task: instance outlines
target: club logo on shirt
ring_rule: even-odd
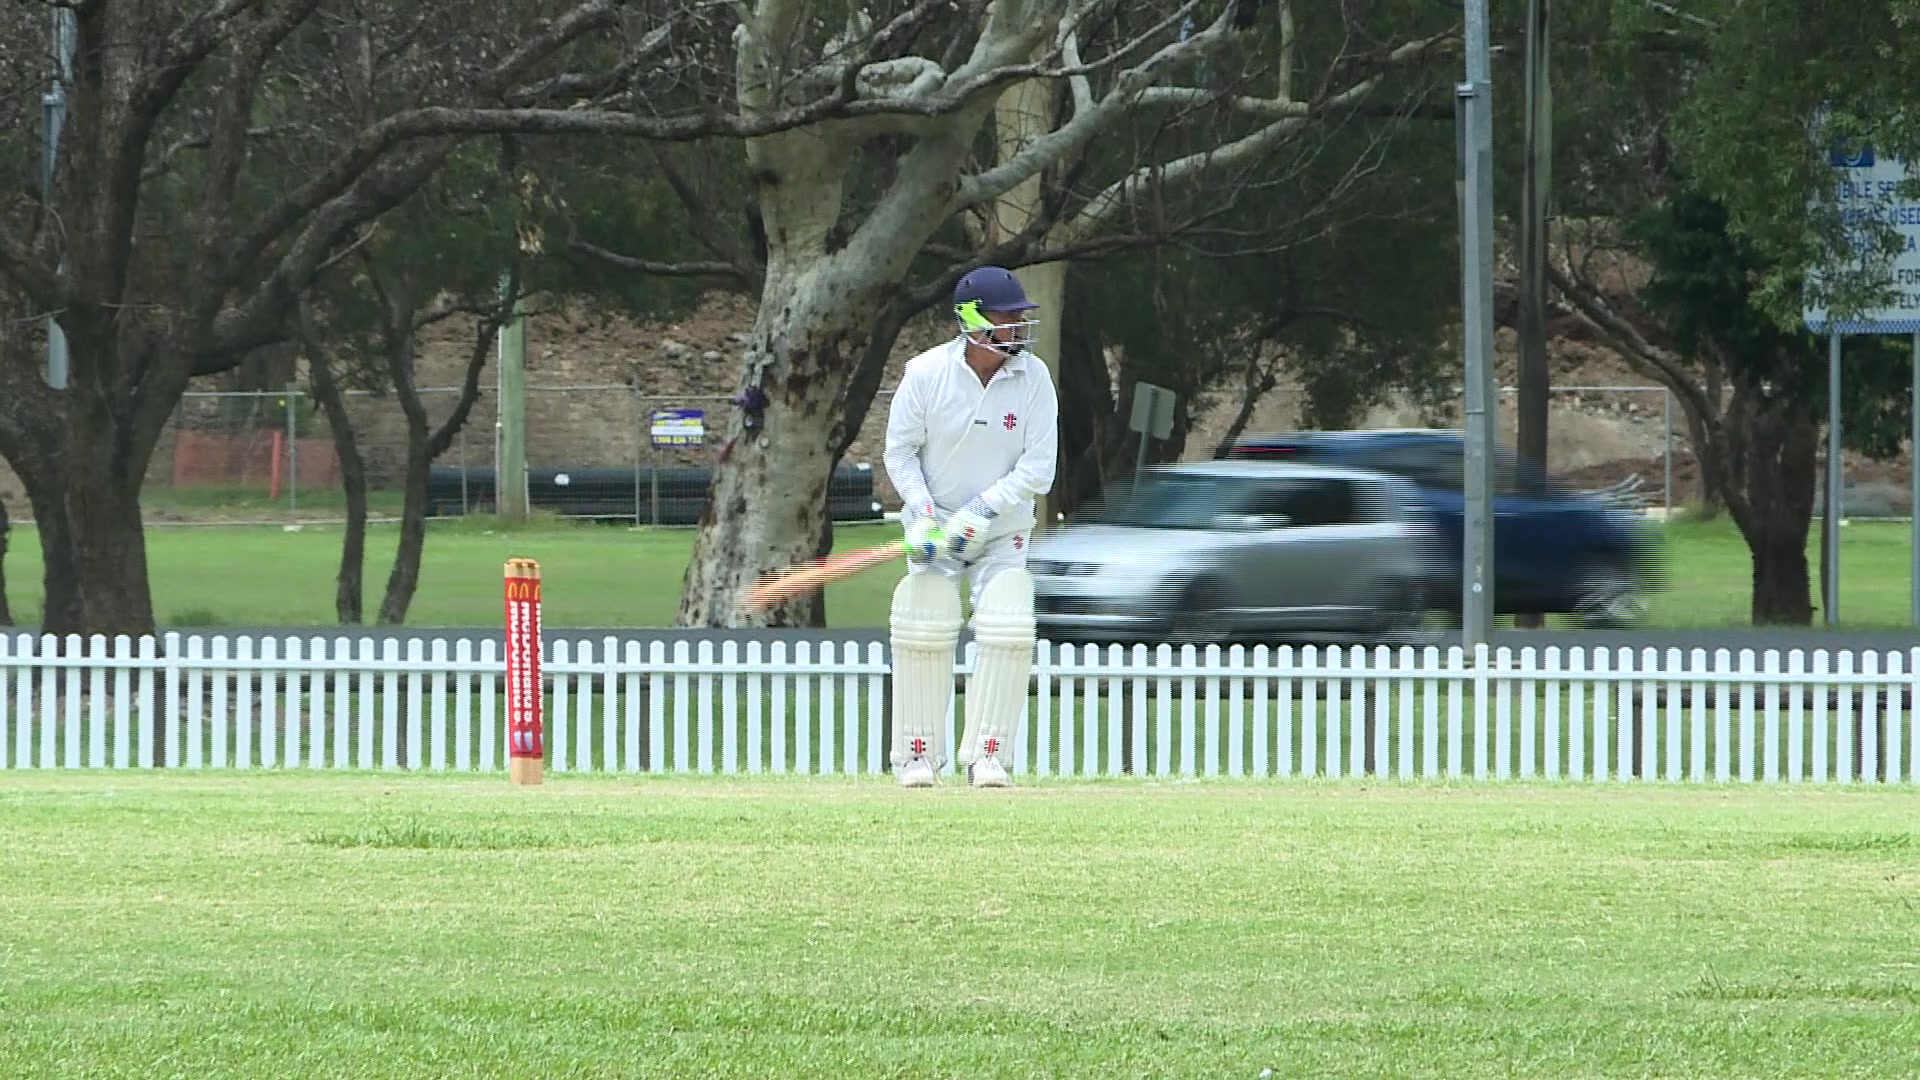
[[[1006,430],[1011,431],[1015,429],[1017,425],[1018,419],[1016,413],[1008,412],[1003,418],[1002,422],[1003,426]]]
[[[1012,547],[1017,551],[1023,549],[1025,541],[1023,535],[1019,534],[1014,534],[1012,541]]]

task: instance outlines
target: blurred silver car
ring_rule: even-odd
[[[1426,586],[1438,555],[1439,532],[1426,518],[1418,492],[1406,480],[1360,469],[1244,461],[1172,465],[1147,472],[1140,483],[1113,491],[1065,527],[1036,540],[1028,563],[1035,582],[1037,632],[1046,640],[1159,640],[1209,642],[1334,633],[1390,637],[1418,629],[1427,614]]]

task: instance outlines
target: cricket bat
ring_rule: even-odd
[[[907,546],[901,539],[880,545],[849,551],[805,562],[764,577],[743,596],[741,604],[750,609],[761,609],[814,591],[905,555]]]

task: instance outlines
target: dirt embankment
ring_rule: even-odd
[[[715,446],[702,451],[655,451],[648,437],[651,413],[660,408],[697,408],[705,412],[710,440],[724,429],[754,311],[750,301],[717,293],[686,319],[644,325],[603,313],[561,309],[530,318],[527,336],[529,462],[536,467],[572,468],[709,463]],[[1675,500],[1686,502],[1697,490],[1697,473],[1677,403],[1669,425],[1664,392],[1603,347],[1569,334],[1553,342],[1550,468],[1584,486],[1601,487],[1638,474],[1644,491],[1658,500],[1665,481],[1665,457],[1670,439]],[[376,486],[393,481],[404,458],[405,440],[400,410],[389,395],[355,397],[349,407]],[[471,341],[463,329],[447,327],[431,335],[422,347],[421,380],[426,403],[436,424],[450,409]],[[491,465],[497,417],[491,365],[467,427],[442,463]],[[1892,512],[1906,513],[1906,461],[1872,462],[1849,459],[1848,487],[1870,492]],[[1208,458],[1239,404],[1223,393],[1204,403],[1186,449],[1188,458]],[[1361,427],[1458,426],[1457,409],[1428,414],[1409,401],[1391,401],[1369,410]],[[1257,408],[1251,430],[1284,430],[1299,425],[1300,387],[1282,384]],[[946,322],[929,316],[909,326],[895,351],[882,388],[892,386],[905,359],[946,336]],[[884,393],[877,398],[848,457],[853,462],[879,463],[887,404]],[[148,483],[165,486],[174,482],[174,435],[170,431],[155,455]],[[1513,385],[1514,334],[1502,330],[1496,341],[1498,381]],[[1513,395],[1501,393],[1500,431],[1504,442],[1514,441]],[[315,419],[301,454],[327,453],[325,427]],[[16,478],[0,464],[0,497],[23,504]]]

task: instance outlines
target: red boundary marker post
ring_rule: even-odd
[[[506,648],[506,716],[510,782],[515,785],[537,785],[543,783],[545,747],[543,735],[542,712],[540,572],[536,561],[517,558],[508,560],[505,566]]]

